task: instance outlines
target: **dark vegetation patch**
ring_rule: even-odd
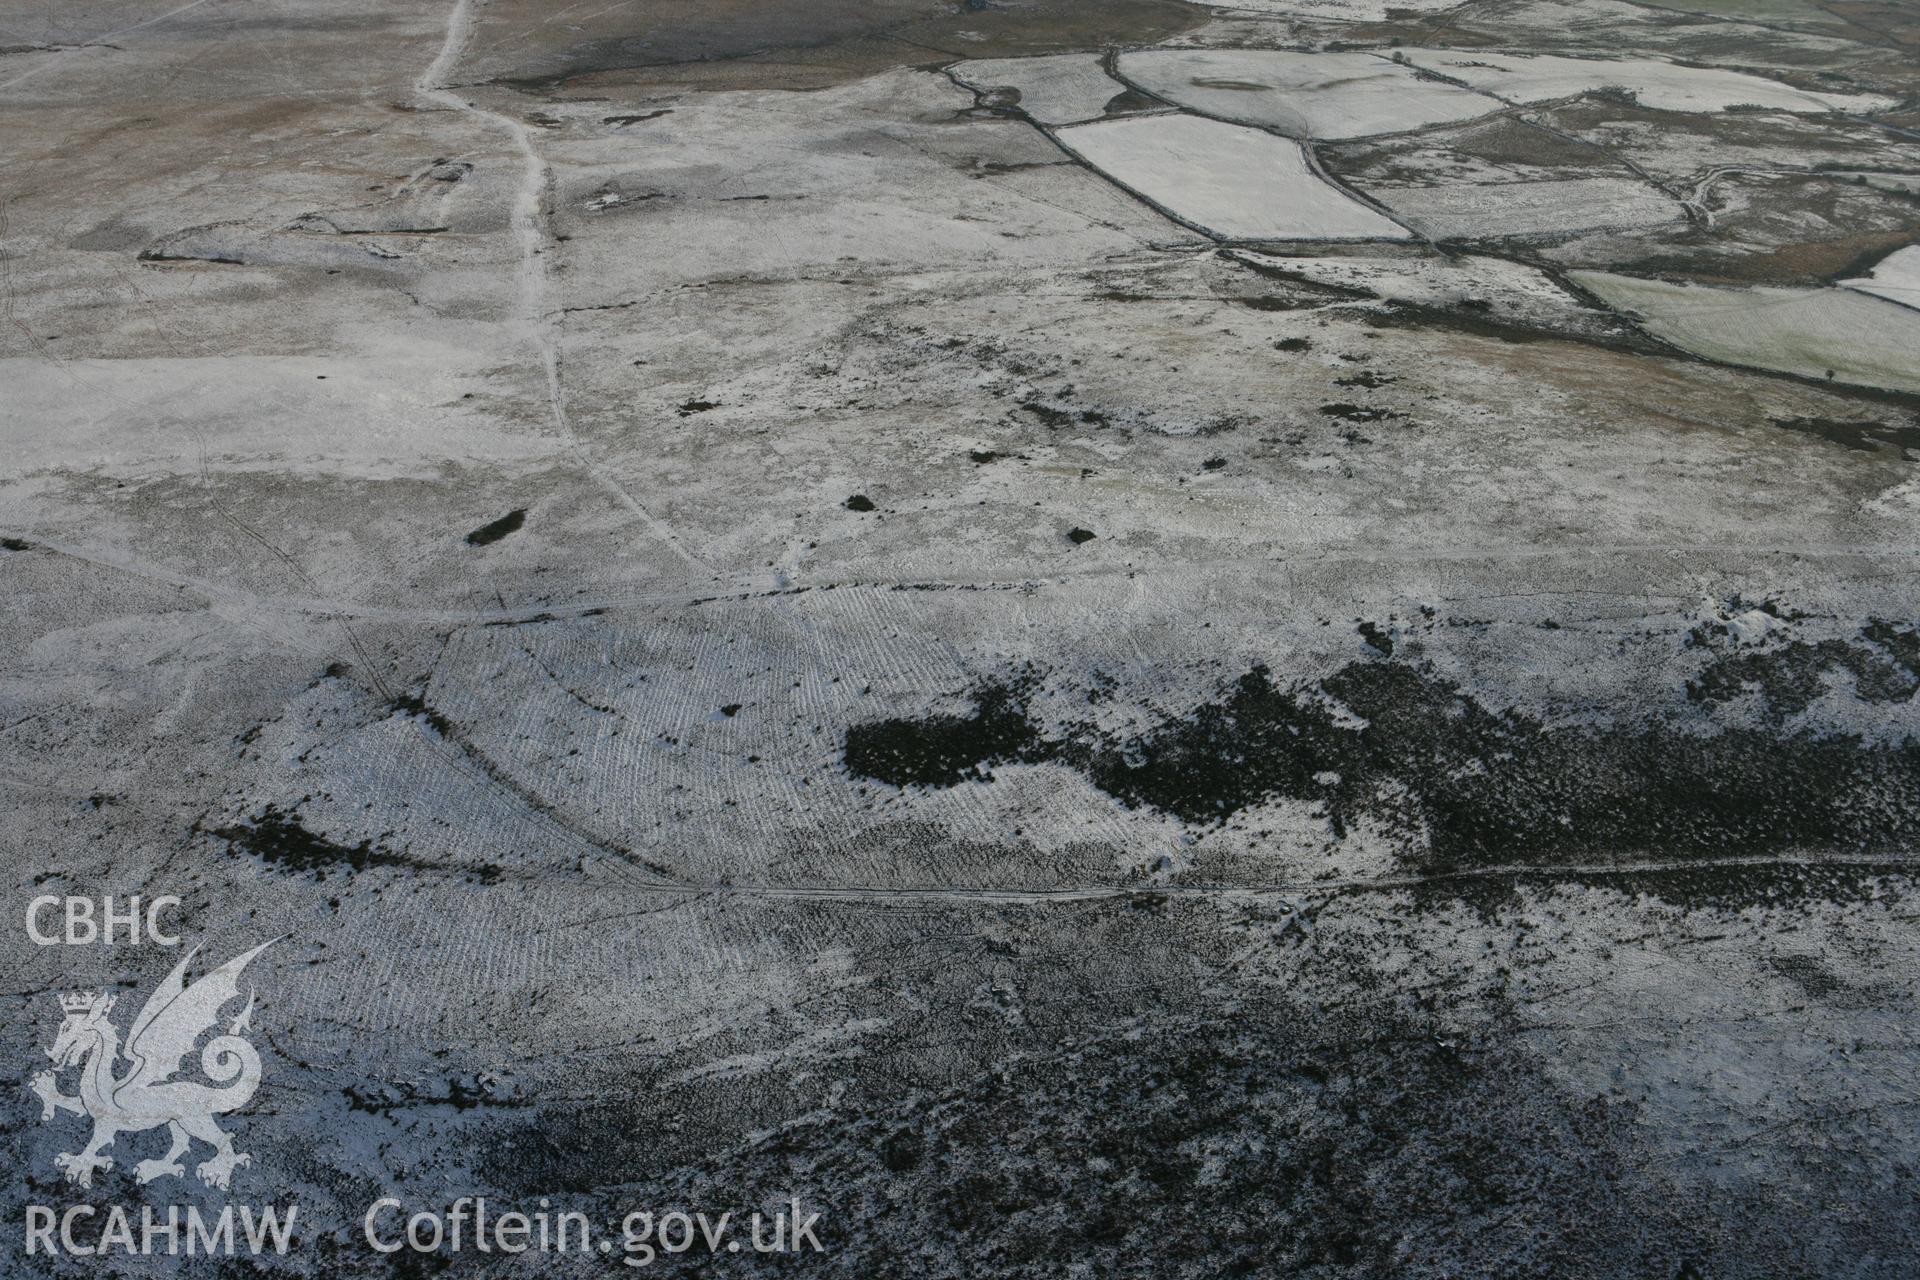
[[[1038,169],[1058,167],[1067,162],[1061,161],[1031,162],[1009,162],[980,160],[965,170],[969,178],[976,179],[1001,176]]]
[[[1636,274],[1675,275],[1706,283],[1820,286],[1837,279],[1863,274],[1879,259],[1914,242],[1911,229],[1854,230],[1815,240],[1804,231],[1809,221],[1830,227],[1870,225],[1877,212],[1885,221],[1912,223],[1914,197],[1875,192],[1835,201],[1812,198],[1814,190],[1802,184],[1788,205],[1777,205],[1762,192],[1747,191],[1759,198],[1745,209],[1721,209],[1716,219],[1717,241],[1709,244],[1650,244],[1647,253],[1612,263],[1609,268]],[[1836,186],[1830,192],[1844,192],[1850,189]],[[1721,185],[1738,185],[1736,178]]]
[[[488,1076],[475,1075],[445,1079],[441,1088],[431,1091],[412,1081],[385,1083],[359,1088],[350,1085],[341,1088],[350,1110],[376,1115],[390,1116],[396,1113],[423,1107],[450,1107],[457,1113],[486,1107],[521,1106],[524,1102],[504,1096]]]
[[[1355,387],[1373,389],[1399,381],[1397,377],[1367,370],[1363,370],[1352,375],[1334,380],[1336,385],[1350,388]]]
[[[1776,969],[1798,985],[1810,996],[1823,1001],[1828,1001],[1845,990],[1845,984],[1837,978],[1829,968],[1815,957],[1800,955],[1774,956],[1771,962]]]
[[[1889,449],[1899,452],[1920,449],[1920,423],[1892,424],[1880,421],[1863,421],[1841,420],[1811,417],[1770,418],[1773,426],[1831,442],[1851,450],[1871,453]]]
[[[1313,344],[1310,339],[1301,336],[1277,340],[1273,345],[1275,350],[1292,353],[1303,352],[1311,349]]]
[[[588,86],[696,86],[706,89],[820,89],[907,65],[934,72],[956,57],[993,58],[1151,44],[1206,22],[1208,12],[1182,0],[905,0],[663,0],[649,6],[647,22],[638,29],[617,11],[562,25],[539,20],[537,10],[491,15],[474,47],[475,61],[497,81],[531,94],[549,93],[573,80]]]
[[[1372,422],[1399,419],[1406,416],[1380,407],[1367,407],[1344,402],[1322,404],[1318,409],[1322,415],[1355,422]]]
[[[852,773],[884,780],[894,785],[952,786],[966,779],[989,779],[988,764],[1007,762],[1033,757],[1042,747],[1036,727],[1028,720],[1021,698],[1025,686],[1020,683],[988,683],[973,692],[974,710],[968,715],[941,714],[915,719],[887,719],[851,727],[846,734],[845,762]]]
[[[1218,77],[1202,77],[1191,80],[1195,86],[1233,91],[1256,92],[1271,92],[1271,86],[1263,83]]]
[[[676,411],[679,417],[686,417],[709,411],[720,406],[719,403],[701,399],[694,399],[682,403],[678,406]]]
[[[648,1183],[652,1199],[689,1204],[731,1196],[745,1203],[784,1203],[796,1168],[809,1170],[808,1202],[835,1206],[818,1227],[822,1248],[848,1276],[1057,1278],[1068,1254],[1092,1276],[1257,1277],[1673,1275],[1699,1216],[1660,1196],[1629,1155],[1637,1113],[1631,1104],[1602,1095],[1569,1096],[1524,1055],[1492,1038],[1460,1036],[1425,1015],[1398,1016],[1365,1008],[1281,1008],[1266,999],[1180,1018],[1129,1019],[1125,1032],[1069,1032],[990,1071],[968,1071],[964,1087],[877,1098],[850,1097],[829,1119],[784,1125],[773,1138],[688,1155]],[[510,1171],[509,1191],[528,1196],[579,1181],[628,1195],[639,1150],[632,1107],[606,1103],[561,1109],[489,1135],[486,1166]],[[791,1273],[783,1258],[734,1255],[752,1277]],[[1598,1258],[1632,1260],[1617,1269],[1596,1269]]]
[[[859,513],[865,513],[874,511],[876,507],[872,500],[865,494],[855,494],[845,499],[842,505],[845,509]]]
[[[1028,401],[1020,404],[1019,408],[1033,416],[1049,428],[1059,428],[1071,425],[1075,422],[1075,415],[1070,411],[1036,401]]]
[[[1134,89],[1127,89],[1111,98],[1103,107],[1103,114],[1108,116],[1152,110],[1162,105],[1158,100]]]
[[[1620,321],[1617,333],[1603,335],[1594,331],[1566,332],[1531,324],[1519,317],[1509,319],[1492,315],[1487,309],[1475,308],[1436,306],[1389,300],[1368,316],[1369,323],[1381,328],[1418,329],[1445,329],[1513,344],[1526,344],[1564,337],[1611,349],[1649,350],[1652,344]]]
[[[1904,899],[1914,868],[1910,863],[1849,861],[1828,863],[1787,861],[1715,862],[1702,860],[1670,866],[1609,869],[1586,866],[1546,871],[1514,871],[1491,875],[1467,873],[1425,879],[1409,889],[1417,905],[1439,907],[1461,902],[1488,919],[1497,919],[1503,911],[1526,909],[1525,888],[1544,894],[1573,884],[1633,897],[1648,895],[1685,910],[1741,911],[1810,900],[1843,905]]]
[[[986,776],[996,762],[1051,762],[1076,769],[1120,803],[1166,812],[1194,825],[1213,825],[1271,799],[1319,804],[1336,839],[1363,817],[1395,835],[1408,862],[1430,871],[1542,862],[1604,865],[1643,853],[1678,859],[1717,859],[1823,849],[1857,856],[1899,853],[1920,840],[1920,741],[1875,745],[1849,735],[1730,728],[1692,733],[1658,718],[1617,726],[1549,726],[1517,710],[1492,710],[1445,678],[1402,660],[1353,662],[1317,684],[1281,686],[1265,667],[1254,667],[1209,702],[1124,739],[1082,722],[1048,735],[1028,713],[1021,687],[989,684],[977,698],[975,715],[878,721],[849,729],[847,763],[851,772],[895,785],[946,785]]]
[[[484,546],[497,542],[517,531],[524,525],[526,509],[515,509],[507,514],[476,529],[467,534],[465,540],[469,545]]]
[[[1461,1234],[1477,1238],[1462,1268],[1488,1265],[1499,1246],[1480,1232],[1420,1231],[1411,1251],[1402,1232],[1410,1221],[1477,1223],[1530,1204],[1529,1221],[1548,1225],[1524,1245],[1506,1245],[1551,1272],[1603,1238],[1625,1239],[1635,1225],[1613,1180],[1632,1181],[1618,1153],[1629,1117],[1607,1108],[1528,1103],[1549,1097],[1511,1054],[1379,1020],[1330,1017],[1315,1024],[1257,1014],[1067,1047],[1062,1060],[1025,1063],[906,1117],[891,1134],[874,1133],[864,1165],[892,1157],[923,1191],[906,1202],[922,1225],[888,1235],[899,1241],[992,1241],[997,1272],[1041,1276],[1068,1240],[1076,1256],[1114,1274],[1177,1274],[1197,1258],[1208,1275],[1388,1274],[1416,1261],[1435,1265]],[[1591,1213],[1576,1224],[1555,1206],[1578,1201]],[[908,1260],[875,1258],[877,1274]]]
[[[1607,149],[1557,135],[1504,116],[1409,135],[1341,142],[1318,148],[1323,160],[1334,174],[1364,185],[1370,182],[1432,181],[1430,152],[1440,148],[1493,165],[1576,169],[1589,173],[1602,170],[1629,177],[1630,171]]]
[[[261,858],[268,866],[281,870],[313,875],[316,880],[325,879],[329,872],[357,873],[376,867],[406,868],[467,873],[485,884],[499,880],[501,868],[490,865],[451,868],[422,862],[364,839],[354,846],[340,844],[308,829],[296,814],[269,803],[245,823],[213,829],[210,833],[227,841],[232,848]]]
[[[419,717],[424,720],[442,737],[451,738],[455,736],[455,725],[434,708],[419,694],[408,693],[395,696],[391,701],[395,709],[403,714]]]
[[[199,253],[193,252],[175,252],[167,249],[151,248],[141,251],[137,256],[137,260],[147,262],[204,262],[227,265],[245,265],[244,260],[240,257],[213,251]]]
[[[1835,638],[1812,641],[1793,640],[1773,647],[1722,654],[1686,684],[1689,699],[1710,706],[1729,702],[1750,692],[1756,693],[1775,720],[1798,714],[1826,692],[1832,680],[1846,674],[1852,678],[1854,696],[1867,703],[1905,702],[1920,688],[1920,633],[1882,620],[1872,620],[1859,633],[1866,643]]]
[[[1861,635],[1887,652],[1902,666],[1911,673],[1920,672],[1920,632],[1908,627],[1901,627],[1887,621],[1875,619],[1862,628]]]
[[[558,615],[546,611],[542,611],[522,618],[514,618],[496,619],[485,622],[481,625],[488,628],[506,628],[530,625],[537,625],[557,620]]]

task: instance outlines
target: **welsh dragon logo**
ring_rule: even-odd
[[[200,1067],[211,1084],[175,1078],[203,1035],[216,1027],[221,1010],[239,996],[238,980],[243,969],[272,942],[245,952],[189,984],[185,973],[198,948],[191,950],[151,994],[132,1024],[123,1050],[118,1030],[109,1019],[116,998],[106,993],[79,992],[60,996],[64,1017],[49,1054],[57,1069],[36,1074],[29,1086],[41,1101],[43,1122],[62,1110],[92,1118],[93,1137],[80,1152],[55,1156],[55,1162],[71,1183],[90,1188],[95,1170],[110,1170],[115,1162],[103,1153],[119,1135],[167,1126],[172,1143],[162,1158],[139,1161],[134,1171],[142,1185],[164,1176],[185,1176],[181,1160],[194,1138],[214,1148],[214,1155],[195,1168],[202,1183],[226,1190],[234,1168],[252,1163],[249,1155],[234,1151],[232,1138],[214,1123],[214,1117],[243,1108],[256,1092],[262,1076],[259,1054],[241,1034],[249,1029],[254,1000],[250,991],[245,1007],[199,1052]],[[80,1067],[77,1097],[59,1093],[57,1071]]]

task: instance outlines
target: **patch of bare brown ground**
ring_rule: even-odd
[[[1180,0],[649,0],[626,4],[563,26],[547,21],[553,8],[542,0],[503,0],[483,11],[465,65],[464,79],[501,81],[532,90],[582,93],[598,85],[705,89],[820,88],[903,66],[970,57],[1007,57],[1155,42],[1208,21],[1207,8]]]
[[[1787,285],[1813,285],[1843,277],[1860,274],[1885,255],[1917,240],[1914,231],[1879,231],[1860,233],[1826,240],[1781,246],[1768,251],[1722,257],[1663,255],[1622,264],[1622,269],[1641,274],[1672,273],[1708,283]]]

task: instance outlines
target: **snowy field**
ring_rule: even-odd
[[[1810,378],[1831,378],[1893,390],[1920,392],[1920,370],[1915,367],[1914,352],[1920,349],[1920,311],[1868,295],[1881,289],[1840,288],[1813,290],[1777,288],[1739,289],[1682,284],[1577,270],[1571,278],[1613,305],[1640,317],[1648,331],[1690,352],[1729,363],[1787,372]],[[1897,292],[1899,277],[1890,273],[1888,282]]]
[[[1840,281],[1844,286],[1920,310],[1920,248],[1909,247],[1895,252],[1879,262],[1863,277]]]
[[[1627,230],[1680,221],[1684,213],[1675,201],[1646,183],[1618,177],[1553,181],[1488,183],[1410,187],[1370,186],[1367,192],[1424,235],[1447,240],[1543,235],[1604,229]]]
[[[951,71],[957,81],[980,90],[1007,88],[1017,91],[1019,109],[1040,124],[1057,125],[1098,119],[1107,114],[1108,105],[1125,92],[1125,86],[1107,74],[1100,55],[1088,53],[1008,59],[971,60],[957,64]]]
[[[1515,103],[1542,102],[1610,88],[1630,94],[1644,107],[1675,112],[1719,112],[1742,108],[1802,112],[1869,112],[1888,109],[1896,103],[1887,97],[1801,90],[1779,81],[1721,68],[1688,66],[1654,60],[1572,58],[1530,53],[1465,52],[1419,48],[1395,49],[1408,64]]]
[[[1448,84],[1418,78],[1412,70],[1369,53],[1307,53],[1260,50],[1164,49],[1127,52],[1118,59],[1119,74],[1148,92],[1199,113],[1241,123],[1264,126],[1297,138],[1339,139],[1398,132],[1490,114],[1502,105],[1486,96]]]
[[[1326,183],[1309,165],[1299,145],[1255,129],[1177,113],[1085,124],[1063,129],[1056,134],[1062,145],[1109,177],[1190,225],[1222,238],[1241,240],[1354,239],[1398,239],[1411,234],[1404,228]]]

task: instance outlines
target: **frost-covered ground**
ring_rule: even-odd
[[[1054,135],[1068,151],[1187,225],[1221,239],[1339,241],[1408,238],[1409,231],[1319,179],[1298,144],[1260,130],[1183,113],[1155,114],[1074,125]]]
[[[1911,308],[1920,309],[1920,249],[1909,247],[1889,255],[1876,264],[1867,277],[1839,282],[1845,286],[1899,303]]]
[[[1271,0],[1217,9],[1176,0],[663,0],[645,5],[130,2],[0,8],[0,592],[0,828],[9,898],[0,1022],[10,1275],[604,1275],[614,1255],[378,1254],[360,1234],[369,1204],[532,1211],[819,1211],[820,1254],[659,1257],[654,1270],[875,1276],[1910,1276],[1919,1247],[1913,850],[1920,836],[1919,333],[1909,294],[1920,235],[1920,75],[1897,7],[1476,0],[1456,7]],[[245,973],[260,1091],[221,1124],[250,1157],[224,1189],[138,1171],[166,1137],[124,1133],[85,1188],[62,1177],[90,1124],[34,1095],[73,990],[111,991],[120,1034],[182,954],[161,946],[36,946],[19,926],[36,896],[171,894],[196,973],[273,939]],[[23,1254],[28,1207],[299,1204],[299,1246],[261,1261]]]

